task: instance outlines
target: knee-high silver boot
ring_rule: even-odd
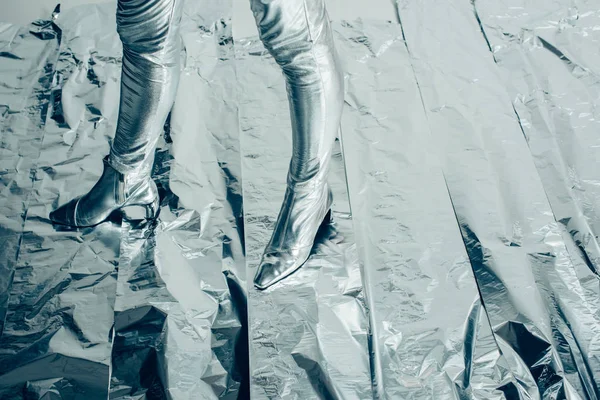
[[[303,265],[309,257],[318,228],[330,212],[332,197],[327,182],[327,176],[332,147],[339,127],[343,103],[343,74],[338,61],[324,0],[252,0],[252,8],[263,43],[281,67],[286,79],[293,138],[293,153],[289,169],[285,196],[272,237],[266,248],[254,280],[257,289],[265,289],[291,274]]]
[[[138,206],[145,208],[145,218],[155,218],[158,212],[158,194],[156,186],[150,176],[155,147],[175,97],[180,70],[180,48],[179,27],[181,15],[181,0],[118,0],[117,27],[123,46],[123,60],[120,105],[117,129],[110,154],[104,163],[104,171],[100,179],[88,193],[67,203],[51,213],[49,218],[55,223],[77,227],[93,226],[103,222],[113,211]]]

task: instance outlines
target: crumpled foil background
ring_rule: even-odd
[[[346,70],[346,105],[330,178],[335,197],[333,223],[320,231],[312,257],[299,272],[265,292],[256,292],[250,283],[282,199],[291,140],[283,77],[257,38],[233,38],[231,1],[187,0],[182,24],[185,58],[177,99],[157,151],[153,173],[161,192],[161,219],[153,224],[114,220],[93,229],[73,230],[52,228],[47,213],[68,198],[87,192],[99,175],[115,129],[119,92],[121,48],[115,28],[114,4],[77,7],[24,27],[0,23],[0,399],[600,399],[600,245],[600,113],[600,3],[596,0],[463,0],[450,2],[398,0],[389,21],[335,21],[336,42]]]

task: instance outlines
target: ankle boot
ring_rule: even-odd
[[[322,224],[329,222],[331,214],[332,194],[327,182],[319,182],[309,181],[303,185],[299,184],[294,185],[288,183],[284,199],[272,237],[263,254],[260,265],[254,280],[256,288],[263,290],[285,278],[300,268],[309,258],[317,232]]]
[[[309,257],[318,228],[330,213],[332,199],[327,180],[327,175],[332,149],[339,127],[343,102],[343,76],[334,46],[332,32],[323,0],[252,0],[252,7],[262,42],[281,67],[285,77],[292,125],[293,153],[288,174],[288,181],[285,197],[270,241],[266,248],[254,280],[255,287],[262,290],[285,278],[302,266]]]
[[[92,189],[86,194],[72,200],[50,213],[50,220],[57,224],[80,228],[95,226],[105,221],[113,212],[120,210],[131,214],[139,208],[143,213],[141,218],[152,219],[157,217],[159,209],[159,200],[157,187],[149,176],[133,179],[131,174],[122,174],[112,168],[105,157],[103,174]]]
[[[299,184],[293,185],[288,183],[285,195],[271,239],[265,249],[254,279],[254,286],[260,290],[264,290],[287,277],[302,267],[309,257],[313,248],[315,239],[320,227],[331,222],[331,209],[333,201],[333,196],[327,181],[323,182],[312,182],[305,185]]]

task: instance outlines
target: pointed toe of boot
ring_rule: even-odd
[[[254,286],[260,290],[264,290],[271,286],[280,280],[281,270],[280,265],[276,260],[271,261],[267,261],[263,259],[259,267],[254,280]]]
[[[301,254],[294,254],[283,252],[276,252],[265,254],[262,259],[254,279],[254,286],[260,290],[264,290],[284,279],[299,269],[307,260],[310,253],[310,248],[298,252]]]
[[[49,214],[49,218],[52,223],[60,225],[71,226],[77,226],[76,219],[76,211],[79,198],[76,198],[61,206],[56,209]]]

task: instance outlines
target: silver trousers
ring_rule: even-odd
[[[250,0],[262,42],[281,67],[286,79],[292,124],[293,152],[288,175],[288,184],[320,182],[327,172],[332,146],[338,130],[343,102],[343,78],[333,43],[333,36],[323,0]],[[120,107],[117,128],[108,161],[111,166],[122,174],[149,176],[155,147],[173,103],[177,88],[180,65],[181,42],[179,36],[182,7],[182,0],[119,0],[117,14],[118,31],[123,44],[123,63]]]

